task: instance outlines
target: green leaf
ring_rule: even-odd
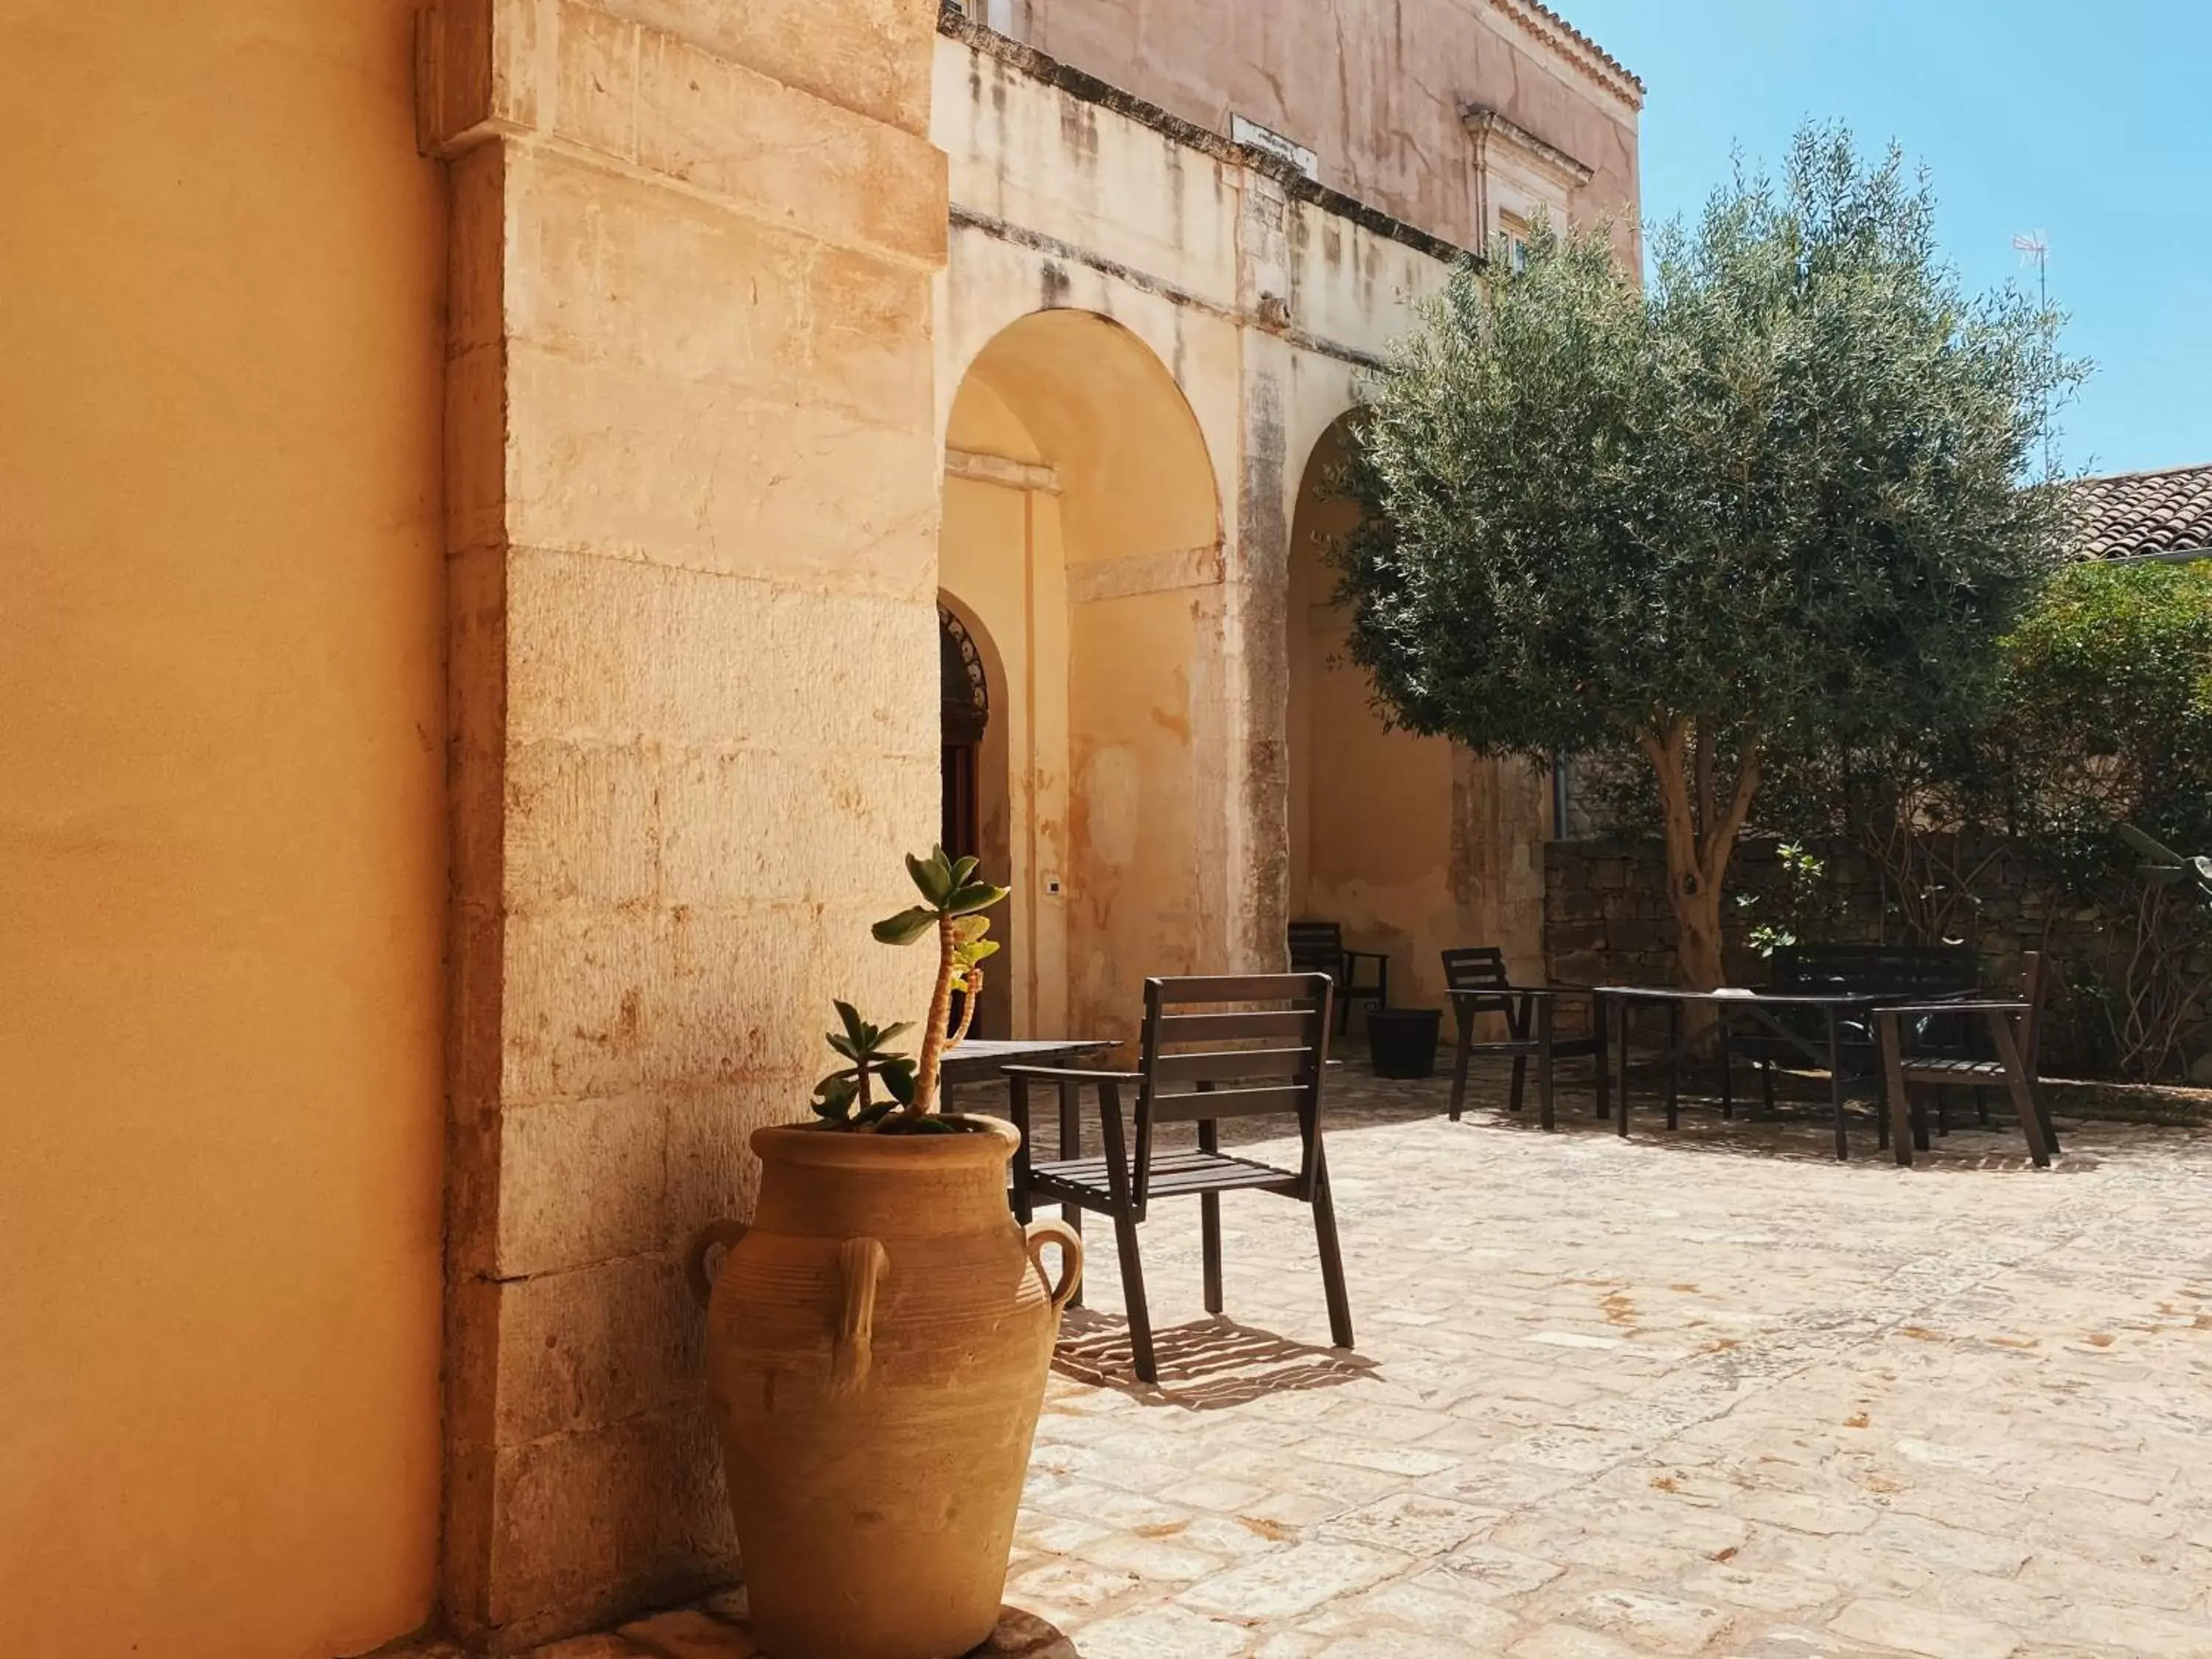
[[[942,848],[938,847],[927,860],[910,854],[907,855],[906,864],[916,888],[932,908],[941,908],[946,897],[955,885],[949,864]]]
[[[1010,890],[987,883],[975,883],[957,888],[950,894],[943,908],[945,914],[960,917],[996,905],[1009,896]]]
[[[896,945],[909,945],[935,928],[939,918],[937,910],[915,907],[875,923],[872,931],[878,942]]]
[[[911,1104],[917,1091],[917,1074],[913,1064],[909,1062],[905,1066],[895,1068],[887,1066],[880,1075],[886,1092],[893,1101],[902,1106]]]

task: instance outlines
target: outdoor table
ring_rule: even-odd
[[[981,1039],[970,1038],[942,1055],[939,1069],[940,1083],[948,1085],[988,1081],[999,1076],[1004,1066],[1013,1064],[1061,1066],[1118,1046],[1114,1039]]]
[[[1009,1065],[1066,1066],[1120,1046],[1115,1039],[974,1039],[970,1038],[943,1056],[939,1070],[942,1087],[993,1080]],[[1080,1102],[1073,1086],[1061,1088],[1059,1131],[1061,1158],[1080,1157]]]
[[[1471,1058],[1475,1052],[1514,1055],[1516,1066],[1511,1109],[1520,1109],[1519,1067],[1526,1055],[1534,1054],[1537,1061],[1538,1115],[1541,1129],[1554,1130],[1554,1063],[1559,1046],[1554,1040],[1554,1002],[1562,996],[1590,1000],[1592,1024],[1589,1040],[1577,1039],[1565,1046],[1571,1055],[1589,1048],[1595,1056],[1595,1117],[1607,1116],[1607,1065],[1605,1056],[1602,994],[1593,987],[1557,983],[1534,987],[1507,984],[1448,991],[1458,1028],[1449,1109],[1449,1118],[1457,1121],[1463,1109]],[[1533,1036],[1479,1043],[1473,1037],[1474,1024],[1465,1005],[1524,998],[1529,1005]]]
[[[1637,1003],[1667,1005],[1669,1013],[1669,1045],[1667,1055],[1666,1114],[1668,1128],[1678,1127],[1680,1009],[1694,1002],[1712,1006],[1719,1021],[1747,1014],[1829,1073],[1837,1158],[1848,1158],[1845,1108],[1850,1082],[1843,1066],[1841,1026],[1847,1017],[1867,1017],[1899,998],[1875,994],[1776,993],[1733,988],[1701,991],[1668,988],[1605,986],[1595,988],[1601,1018],[1618,1022],[1606,1029],[1620,1067],[1618,1091],[1613,1098],[1617,1133],[1625,1139],[1629,1133],[1627,1030],[1629,1009]],[[1791,1009],[1817,1010],[1823,1017],[1826,1043],[1818,1045],[1786,1027],[1775,1015]]]

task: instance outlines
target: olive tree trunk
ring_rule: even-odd
[[[1722,918],[1725,877],[1759,781],[1759,751],[1754,737],[1745,737],[1724,797],[1717,789],[1712,743],[1686,717],[1674,717],[1638,738],[1655,769],[1662,811],[1669,903],[1678,925],[1678,975],[1685,988],[1711,990],[1724,983]],[[1694,1030],[1710,1023],[1709,1011],[1692,1009],[1690,1024]]]

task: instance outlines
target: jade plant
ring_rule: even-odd
[[[826,1128],[891,1133],[933,1133],[954,1128],[938,1109],[942,1056],[964,1039],[971,1025],[983,978],[981,963],[999,948],[987,935],[989,921],[981,913],[1006,899],[1009,890],[981,879],[975,857],[951,858],[940,845],[926,860],[908,854],[905,863],[922,902],[874,924],[872,934],[881,943],[905,946],[933,936],[938,950],[938,967],[917,1059],[890,1049],[890,1042],[910,1027],[907,1021],[880,1027],[863,1018],[851,1003],[836,1003],[843,1030],[826,1034],[830,1048],[848,1063],[821,1079],[814,1091],[813,1109]],[[949,1030],[951,994],[957,989],[964,999],[957,1027]]]

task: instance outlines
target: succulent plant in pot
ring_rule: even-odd
[[[890,1047],[908,1024],[875,1024],[843,1001],[828,1042],[842,1064],[814,1087],[814,1123],[760,1129],[750,1141],[763,1166],[759,1202],[751,1223],[715,1222],[693,1243],[689,1262],[693,1288],[708,1304],[707,1362],[756,1634],[772,1659],[953,1659],[987,1639],[997,1620],[1016,1511],[1060,1313],[1080,1280],[1080,1240],[1059,1221],[1017,1224],[1006,1202],[1006,1170],[1018,1140],[1010,1124],[941,1111],[940,1062],[971,1024],[984,960],[996,949],[982,913],[1007,895],[979,876],[977,861],[937,850],[906,862],[921,902],[875,925],[875,938],[894,946],[933,941],[939,963],[915,1058]],[[1056,1276],[1042,1258],[1048,1243],[1062,1247]],[[715,1245],[730,1247],[711,1279],[707,1261]],[[964,993],[959,1024],[949,1030],[953,993]]]
[[[927,860],[908,855],[908,871],[924,902],[874,924],[873,937],[885,945],[908,945],[929,938],[937,946],[939,963],[917,1060],[884,1046],[910,1027],[906,1021],[879,1028],[864,1020],[850,1003],[835,1003],[844,1030],[826,1036],[830,1048],[852,1064],[829,1073],[815,1087],[814,1109],[822,1127],[886,1133],[940,1133],[984,1127],[991,1121],[951,1119],[939,1111],[942,1055],[965,1040],[983,981],[981,963],[1000,947],[987,937],[989,920],[980,913],[1005,900],[1009,890],[979,878],[980,860],[969,856],[951,860],[940,846]],[[951,997],[957,990],[963,997],[960,1023],[948,1032]]]

